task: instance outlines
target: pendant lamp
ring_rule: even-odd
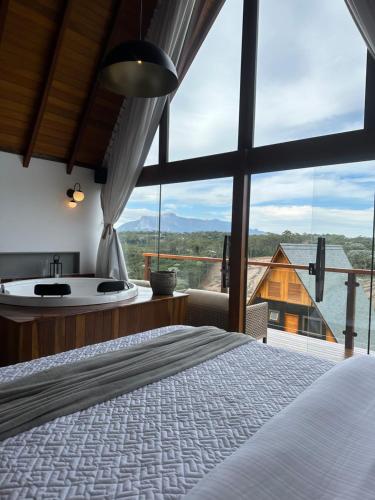
[[[178,85],[178,79],[176,69],[171,59],[161,48],[150,42],[142,40],[141,26],[142,24],[142,0],[141,0],[139,40],[134,40],[121,43],[112,49],[106,56],[102,65],[101,80],[102,85],[107,89],[117,94],[129,97],[156,97],[166,95],[170,93],[176,89]]]

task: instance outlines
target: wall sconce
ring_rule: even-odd
[[[66,193],[70,200],[67,205],[71,208],[75,208],[77,206],[77,202],[81,202],[83,201],[85,197],[84,193],[81,189],[81,187],[80,183],[75,183],[73,189],[68,189]]]
[[[75,208],[77,206],[77,202],[74,201],[74,199],[71,199],[67,204],[69,208]]]

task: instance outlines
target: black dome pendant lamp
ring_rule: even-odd
[[[166,95],[170,93],[176,89],[178,85],[178,79],[176,69],[171,59],[163,50],[152,43],[142,40],[141,25],[142,27],[142,0],[141,0],[140,13],[140,35],[139,40],[128,41],[120,44],[113,48],[106,56],[102,65],[101,80],[102,85],[107,89],[115,93],[129,97],[156,97]]]

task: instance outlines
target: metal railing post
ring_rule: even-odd
[[[344,283],[347,287],[347,293],[346,316],[346,329],[342,332],[345,336],[345,349],[353,350],[354,346],[354,337],[358,336],[355,330],[355,310],[356,288],[360,285],[356,280],[356,275],[353,273],[348,273],[348,280]]]

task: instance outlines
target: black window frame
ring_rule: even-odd
[[[314,317],[306,315],[302,315],[302,333],[306,335],[315,337],[321,339],[323,338],[323,323],[322,319],[318,317]],[[318,323],[320,327],[320,332],[318,333],[309,330],[305,328],[305,321],[307,322],[307,326],[308,326],[310,321],[313,321]]]
[[[275,309],[269,309],[268,321],[274,323],[280,323],[280,311]],[[271,316],[272,313],[276,313],[277,315],[277,319],[272,319]]]

